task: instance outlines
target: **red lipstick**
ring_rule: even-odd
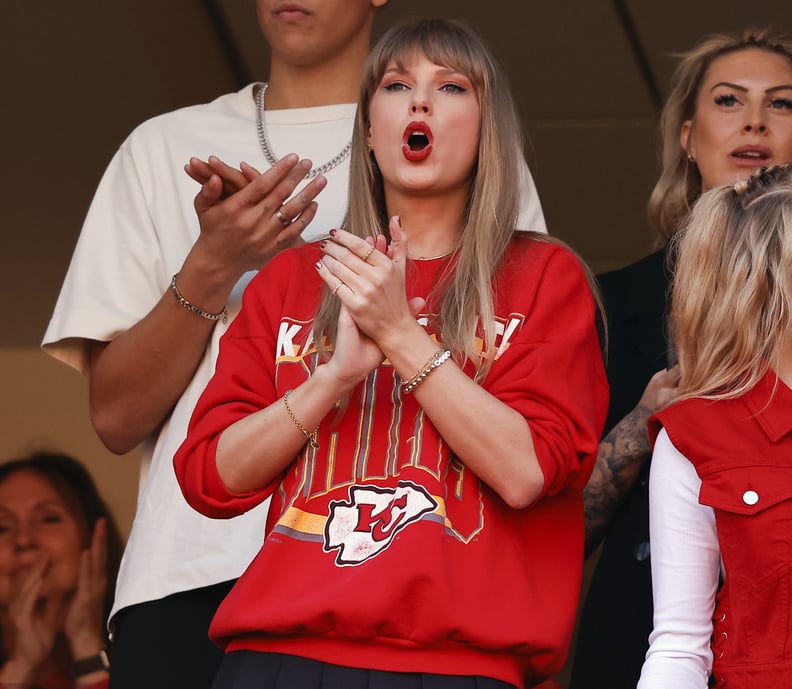
[[[426,159],[431,153],[433,144],[433,137],[431,129],[426,122],[418,121],[414,121],[409,123],[404,132],[402,149],[404,157],[411,162],[420,162]]]

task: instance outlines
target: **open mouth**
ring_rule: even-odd
[[[421,151],[429,145],[429,139],[426,133],[421,131],[416,131],[408,135],[407,144],[411,151]]]
[[[432,149],[432,134],[431,130],[427,124],[423,122],[412,122],[406,127],[403,143],[403,152],[405,157],[412,162],[418,162],[427,158]]]
[[[767,162],[771,157],[771,153],[767,148],[756,146],[746,146],[736,149],[731,153],[731,157],[739,160],[758,165],[761,165]]]

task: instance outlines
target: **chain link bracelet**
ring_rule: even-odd
[[[291,388],[284,393],[282,400],[285,408],[291,420],[305,436],[309,444],[313,449],[317,450],[320,448],[317,437],[318,436],[319,426],[312,432],[310,432],[297,420],[290,407],[287,400],[289,395],[292,392]]]
[[[196,315],[211,321],[221,321],[225,324],[227,321],[227,308],[224,306],[220,312],[216,313],[208,312],[193,304],[186,299],[179,291],[176,281],[179,273],[173,275],[170,285],[171,290],[180,304],[189,311]]]

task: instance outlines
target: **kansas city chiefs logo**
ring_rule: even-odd
[[[437,503],[424,488],[409,481],[400,481],[396,488],[385,488],[354,486],[350,489],[349,502],[332,501],[329,506],[329,517],[325,525],[323,551],[328,552],[338,548],[336,564],[343,566],[358,565],[379,554],[391,544],[396,534],[410,524],[419,520],[425,514],[437,509]]]

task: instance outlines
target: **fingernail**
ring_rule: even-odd
[[[329,235],[332,237],[334,237],[336,233],[336,230],[334,229],[330,229],[329,231]]]
[[[323,265],[321,261],[317,261],[315,264],[315,266],[317,270],[321,270],[321,269]]]
[[[327,244],[327,240],[322,240],[319,245],[321,249],[324,249]]]

